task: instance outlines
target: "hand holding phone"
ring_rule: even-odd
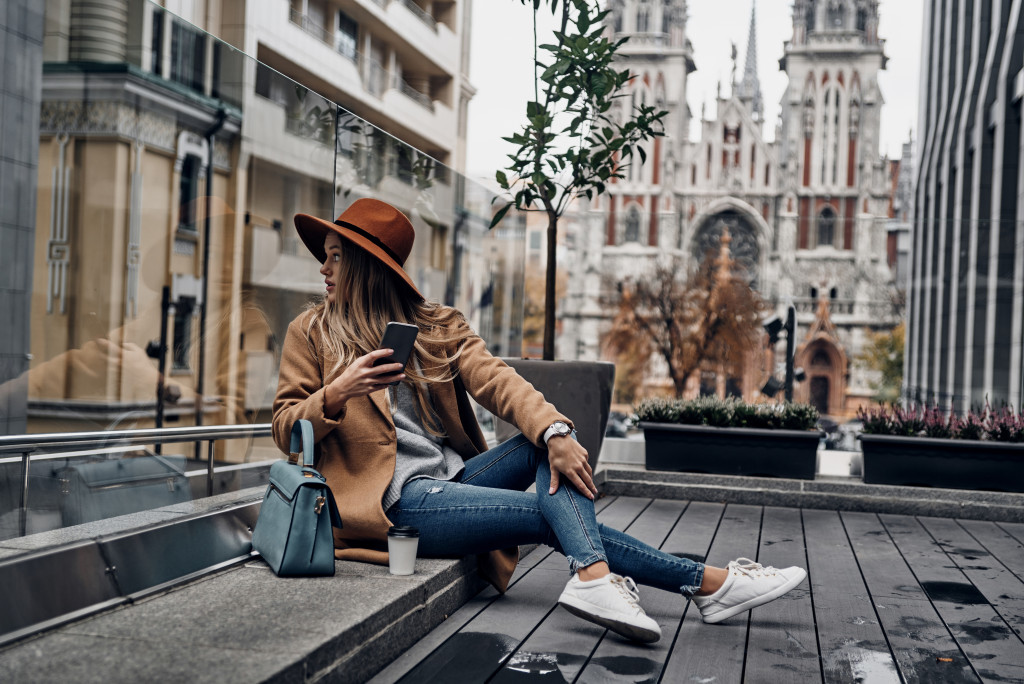
[[[396,322],[388,322],[378,348],[383,349],[388,348],[393,349],[393,354],[376,360],[373,365],[377,366],[387,364],[400,363],[404,368],[407,364],[411,355],[418,331],[418,327],[414,325]]]

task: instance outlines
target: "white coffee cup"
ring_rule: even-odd
[[[416,555],[418,544],[419,532],[417,528],[409,526],[392,526],[388,532],[389,570],[392,575],[410,575],[414,573]]]

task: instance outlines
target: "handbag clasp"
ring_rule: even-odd
[[[315,505],[314,510],[316,514],[320,514],[324,506],[326,501],[325,496],[321,495],[317,497]]]

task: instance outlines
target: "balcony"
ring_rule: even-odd
[[[401,3],[421,21],[435,31],[437,30],[437,22],[435,18],[414,2],[414,0],[401,0]]]

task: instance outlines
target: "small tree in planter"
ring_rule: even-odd
[[[864,481],[874,484],[917,485],[963,489],[985,489],[1024,491],[1024,415],[1007,407],[995,410],[986,405],[983,409],[960,415],[934,407],[905,407],[894,406],[857,410],[863,426],[860,438],[864,455]]]
[[[760,475],[813,480],[816,472],[819,432],[815,429],[819,414],[814,407],[805,404],[775,403],[751,404],[735,398],[722,399],[711,396],[690,400],[668,399],[648,399],[634,407],[638,425],[645,430],[646,468],[653,470],[688,471],[732,475]]]
[[[612,41],[605,33],[603,22],[608,13],[591,0],[550,0],[551,9],[560,19],[554,43],[534,47],[549,54],[546,63],[535,57],[535,98],[526,105],[527,122],[522,130],[504,139],[517,147],[506,170],[496,172],[497,183],[513,198],[496,212],[490,226],[495,226],[510,209],[543,211],[548,219],[543,359],[554,360],[557,222],[573,200],[583,197],[590,199],[603,193],[610,182],[623,177],[623,172],[636,153],[643,163],[647,156],[640,144],[663,133],[660,120],[668,113],[642,103],[619,117],[612,108],[632,77],[628,70],[616,70],[613,64],[617,51],[626,39]],[[533,0],[534,13],[538,12],[543,0]]]

